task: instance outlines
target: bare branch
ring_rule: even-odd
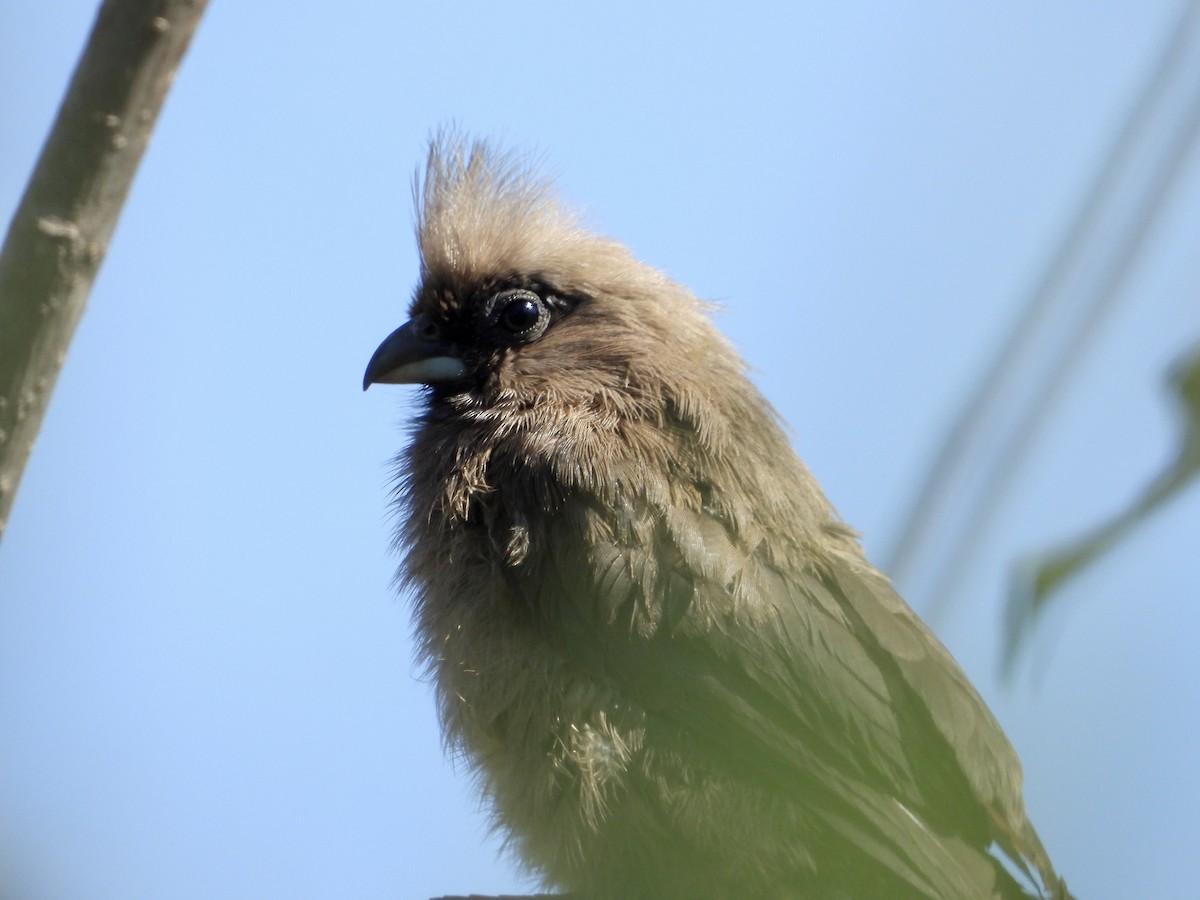
[[[162,103],[205,7],[207,0],[107,0],[101,7],[87,45],[0,252],[0,536],[4,529],[19,482],[73,333]]]

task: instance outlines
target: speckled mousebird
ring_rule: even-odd
[[[412,593],[420,652],[434,680],[447,741],[474,771],[494,817],[520,858],[548,886],[585,898],[1068,898],[1023,808],[1020,762],[995,719],[950,655],[871,564],[790,446],[773,411],[746,376],[744,364],[689,291],[585,226],[520,158],[447,132],[434,138],[417,190],[420,275],[407,323],[387,337],[371,359],[363,382],[424,384],[411,441],[397,458],[401,579]]]

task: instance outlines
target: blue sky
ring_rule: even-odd
[[[410,898],[531,888],[501,852],[466,778],[443,754],[430,695],[412,659],[407,606],[390,588],[388,460],[401,444],[414,393],[404,388],[360,390],[362,370],[377,342],[401,322],[416,273],[409,184],[429,133],[446,122],[538,154],[594,225],[722,308],[718,321],[752,364],[756,381],[791,426],[794,444],[875,557],[887,550],[927,458],[1060,238],[1181,7],[1177,2],[957,4],[603,4],[285,4],[212,4],[171,93],[68,357],[0,550],[0,880],[28,900],[191,898]],[[1001,601],[1013,559],[1120,509],[1173,453],[1174,423],[1159,383],[1166,361],[1200,336],[1200,166],[1187,168],[1118,309],[1096,337],[938,630],[993,706],[1024,760],[1029,809],[1058,866],[1085,898],[1181,897],[1193,890],[1200,803],[1197,645],[1200,641],[1200,497],[1193,488],[1074,585],[1039,631],[1015,681],[996,679]],[[14,208],[93,18],[95,3],[7,4],[0,14],[0,209]]]

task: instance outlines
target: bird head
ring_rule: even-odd
[[[407,322],[386,338],[373,355],[365,373],[364,390],[372,383],[419,383],[431,386],[433,397],[477,407],[551,405],[617,410],[638,402],[648,409],[661,408],[666,396],[682,403],[689,390],[688,371],[699,366],[740,378],[740,362],[713,327],[693,294],[636,260],[625,247],[582,226],[578,216],[559,202],[549,181],[533,173],[520,157],[495,152],[486,145],[443,134],[433,140],[427,164],[415,190],[421,271]]]
[[[735,495],[761,495],[764,478],[772,484],[762,504],[783,521],[817,522],[827,516],[826,502],[791,450],[773,411],[745,375],[744,363],[707,316],[707,308],[689,290],[638,260],[622,245],[587,228],[524,159],[444,132],[432,141],[426,166],[415,187],[420,274],[406,322],[383,341],[368,364],[363,383],[424,384],[427,404],[408,449],[399,460],[405,490],[416,492],[441,483],[441,499],[407,497],[413,509],[433,503],[464,511],[470,498],[489,491],[501,469],[511,479],[530,478],[530,497],[573,487],[603,493],[612,501],[633,484],[639,492],[694,490],[733,508]]]

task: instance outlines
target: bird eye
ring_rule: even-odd
[[[508,302],[503,308],[498,319],[499,323],[505,328],[515,334],[524,332],[536,325],[540,316],[540,311],[537,303],[531,299],[525,297],[521,297]]]
[[[522,342],[528,342],[539,338],[549,323],[549,310],[541,297],[532,291],[524,289],[515,289],[500,292],[492,298],[488,306],[488,319],[495,325]]]

